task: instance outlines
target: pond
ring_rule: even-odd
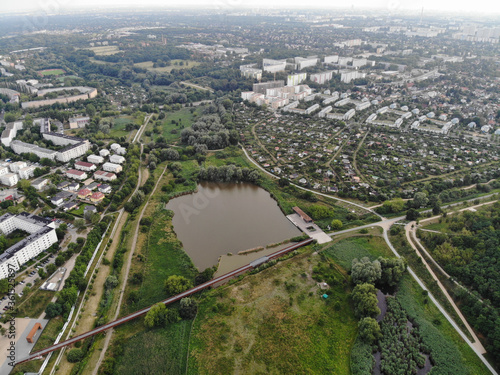
[[[191,258],[198,269],[202,270],[217,264],[219,256],[229,253],[236,254],[240,251],[279,242],[302,234],[284,215],[276,202],[267,191],[254,185],[245,183],[217,183],[205,182],[198,185],[198,191],[192,194],[181,196],[171,200],[165,207],[175,213],[172,221],[174,229],[186,252]]]

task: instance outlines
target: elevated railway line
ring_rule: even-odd
[[[287,253],[312,243],[314,239],[308,239],[287,247],[269,255],[258,259],[250,263],[235,270],[192,288],[184,292],[166,299],[160,302],[166,305],[173,303],[223,281],[253,269],[270,260],[278,258]],[[16,361],[16,364],[25,362],[42,357],[52,352],[80,341],[123,324],[146,314],[153,307],[150,306],[103,325],[92,330],[59,343],[33,353],[26,357]]]

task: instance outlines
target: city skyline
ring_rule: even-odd
[[[454,2],[449,0],[437,2],[426,0],[415,2],[407,0],[379,0],[375,1],[361,0],[353,0],[341,3],[322,0],[317,0],[311,3],[306,3],[295,0],[290,1],[278,0],[268,1],[258,0],[248,3],[241,0],[213,0],[209,1],[195,0],[187,0],[179,4],[171,4],[156,0],[146,0],[139,5],[133,0],[108,0],[104,1],[92,0],[85,1],[81,0],[70,1],[66,0],[50,0],[46,1],[36,0],[26,0],[19,3],[8,3],[3,5],[0,13],[25,12],[35,13],[54,14],[77,10],[125,8],[130,9],[160,8],[165,9],[185,8],[208,9],[249,9],[253,10],[278,9],[350,9],[358,11],[374,9],[393,13],[424,10],[425,15],[435,11],[442,12],[493,15],[500,15],[500,3],[493,3],[483,0],[474,2],[460,1]]]

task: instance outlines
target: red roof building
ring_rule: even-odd
[[[67,177],[79,180],[84,180],[88,177],[86,173],[82,171],[80,171],[73,169],[71,169],[65,172]]]
[[[78,193],[78,198],[82,199],[86,199],[88,196],[92,195],[92,193],[89,189],[85,188],[82,188]]]
[[[96,167],[94,164],[86,162],[80,161],[76,162],[75,163],[75,168],[79,170],[86,171],[92,171],[96,169]]]
[[[96,192],[91,195],[90,200],[94,203],[98,203],[102,201],[104,199],[105,195],[103,193],[99,192]]]

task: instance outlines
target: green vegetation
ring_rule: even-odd
[[[114,350],[120,356],[116,358],[116,366],[114,372],[109,372],[114,374],[125,375],[147,374],[170,375],[178,375],[185,374],[188,354],[189,336],[192,324],[192,320],[184,320],[177,323],[170,324],[165,327],[140,332],[126,340],[119,340],[114,346]],[[104,366],[113,367],[115,362],[115,358],[109,358],[105,361]]]
[[[433,304],[428,302],[428,297],[422,293],[422,290],[414,280],[407,274],[400,284],[396,299],[406,312],[409,319],[416,325],[418,325],[420,334],[424,344],[430,352],[435,366],[432,371],[442,374],[456,375],[461,374],[487,374],[488,370],[475,354]]]
[[[459,297],[462,301],[465,314],[475,328],[479,330],[487,339],[487,350],[496,360],[500,360],[500,343],[497,336],[500,331],[500,312],[500,275],[499,271],[500,249],[500,203],[496,203],[476,212],[466,211],[439,219],[446,233],[438,233],[419,231],[419,235],[435,260],[441,265],[447,273],[458,280],[473,291],[475,295],[486,301],[484,304],[460,291]]]
[[[387,297],[387,311],[385,316],[381,323],[381,329],[382,337],[380,341],[381,360],[380,369],[383,373],[390,374],[400,374],[416,373],[418,369],[423,368],[426,361],[426,359],[421,353],[429,351],[421,339],[418,326],[414,327],[412,326],[408,327],[408,319],[406,313],[394,297]]]
[[[201,63],[191,60],[186,60],[174,59],[176,60],[171,60],[167,66],[159,66],[151,61],[142,62],[134,64],[135,67],[138,67],[152,71],[160,73],[166,73],[170,72],[174,69],[189,69],[193,67],[197,66]]]
[[[43,70],[36,72],[40,75],[44,77],[49,76],[55,76],[62,75],[66,73],[65,70],[61,69],[45,69],[47,70]]]
[[[394,256],[381,237],[367,237],[363,236],[361,237],[351,237],[340,241],[328,247],[323,253],[327,256],[335,260],[342,267],[347,270],[351,269],[352,262],[355,258],[360,259],[367,256],[370,260],[374,260],[381,256],[386,257]]]
[[[357,329],[348,297],[348,287],[344,284],[345,276],[332,263],[319,257],[311,257],[310,250],[255,274],[247,276],[235,283],[224,286],[210,292],[202,299],[193,329],[190,347],[189,374],[228,374],[240,371],[268,373],[322,373],[349,374],[349,354]],[[307,271],[310,265],[332,282],[328,290],[322,291],[308,278]],[[323,293],[329,294],[327,299],[320,298]]]

